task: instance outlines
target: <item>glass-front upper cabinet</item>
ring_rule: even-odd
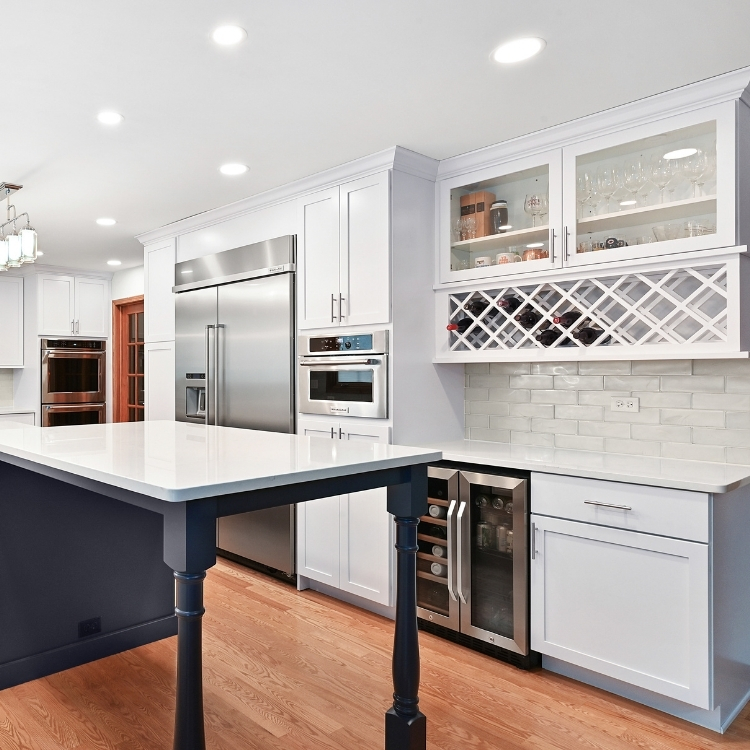
[[[730,102],[593,139],[565,148],[563,152],[565,259],[567,267],[736,245],[735,216],[735,132],[734,103]]]
[[[532,273],[560,266],[562,261],[561,227],[562,223],[562,150],[549,152],[441,181],[440,231],[441,243],[440,282],[478,279],[500,275]]]

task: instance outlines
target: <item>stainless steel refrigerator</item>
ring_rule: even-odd
[[[295,236],[287,236],[175,264],[176,318],[175,364],[176,368],[176,419],[180,421],[288,433],[295,432]],[[219,519],[217,526],[217,548],[291,575],[294,571],[295,508],[291,505]]]

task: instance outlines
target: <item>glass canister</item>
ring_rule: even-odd
[[[476,526],[476,542],[477,548],[484,549],[488,549],[494,547],[494,541],[492,532],[493,530],[491,524],[484,522],[479,522]]]
[[[505,233],[508,229],[508,205],[506,200],[497,200],[490,206],[490,219],[493,231],[496,234]]]

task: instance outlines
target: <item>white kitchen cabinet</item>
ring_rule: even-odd
[[[103,338],[109,336],[109,280],[104,278],[55,274],[39,274],[39,336],[81,336]]]
[[[175,304],[172,289],[174,285],[175,249],[175,239],[171,239],[145,246],[144,251],[144,311],[145,335],[144,339],[146,343],[170,341],[175,340]]]
[[[298,269],[299,303],[298,325],[300,329],[307,329],[353,325],[384,324],[390,322],[390,177],[387,171],[306,196],[298,201],[299,224]]]
[[[710,657],[709,548],[706,544],[532,514],[531,607],[531,647],[538,652],[703,709],[712,709]]]
[[[0,319],[2,323],[0,327],[0,368],[22,368],[24,364],[24,350],[23,346],[24,322],[23,310],[24,288],[24,282],[22,277],[5,277],[0,279]]]
[[[387,510],[387,489],[377,489],[320,499],[297,505],[297,574],[304,576],[383,605],[392,606],[393,536],[393,521]],[[354,423],[303,419],[298,421],[298,435],[346,441],[389,442],[390,428],[378,423]]]
[[[12,422],[25,424],[31,426],[35,426],[35,414],[32,412],[21,412],[17,413],[0,413],[0,423],[5,422]]]
[[[145,420],[175,420],[175,387],[174,382],[175,360],[175,350],[173,340],[168,342],[148,343],[144,345],[144,374]]]

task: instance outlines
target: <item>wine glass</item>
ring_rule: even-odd
[[[673,167],[671,161],[658,157],[653,160],[650,167],[650,180],[661,190],[661,202],[665,203],[665,190],[668,184],[673,177]]]
[[[638,197],[647,179],[640,156],[628,158],[625,162],[623,168],[623,184],[626,190],[631,194],[633,199],[637,204]]]
[[[577,177],[577,191],[576,196],[579,207],[579,218],[584,218],[584,208],[594,193],[592,179],[589,173],[585,172],[581,172]]]
[[[683,159],[681,165],[681,170],[684,176],[691,182],[693,189],[693,197],[698,198],[698,181],[706,170],[708,163],[707,155],[699,149],[695,154]]]
[[[716,159],[716,153],[707,154],[704,171],[700,175],[697,181],[699,191],[699,195],[703,193],[703,185],[715,177],[717,168]]]
[[[543,211],[543,205],[544,203],[542,194],[535,193],[526,195],[526,198],[524,204],[524,211],[532,217],[532,227],[536,227],[536,219]]]
[[[615,168],[611,167],[601,167],[597,170],[596,177],[597,192],[603,196],[605,205],[605,209],[604,213],[609,213],[610,201],[612,196],[617,189],[617,174]]]

